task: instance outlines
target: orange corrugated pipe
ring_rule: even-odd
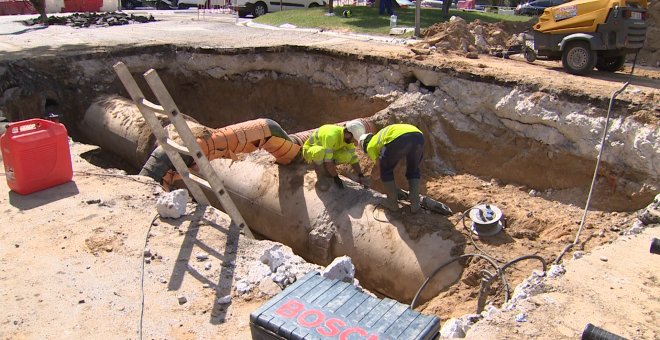
[[[304,131],[288,136],[278,123],[270,119],[256,119],[213,130],[210,136],[197,138],[197,142],[208,159],[226,158],[237,160],[236,154],[253,152],[259,149],[263,149],[274,155],[276,163],[286,165],[294,161],[298,155],[302,146],[315,129]],[[165,188],[171,188],[178,179],[182,178],[175,171],[170,170],[162,177]],[[363,119],[357,119],[365,126],[366,132],[374,132],[374,125]],[[337,123],[343,126],[347,122]]]

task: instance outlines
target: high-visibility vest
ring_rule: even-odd
[[[354,150],[354,145],[351,143],[346,143],[344,140],[344,127],[331,124],[327,124],[320,127],[312,133],[308,140],[304,143],[310,146],[321,146],[325,151],[324,160],[332,160],[335,150],[346,149],[347,151]]]
[[[391,142],[400,136],[407,133],[415,132],[422,133],[418,128],[412,125],[408,124],[393,124],[383,128],[374,135],[371,139],[367,145],[367,154],[372,160],[376,160],[380,155],[382,148],[387,144]]]

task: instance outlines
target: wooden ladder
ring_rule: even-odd
[[[162,106],[154,104],[146,99],[124,62],[118,62],[113,67],[119,78],[149,125],[158,142],[162,146],[170,160],[197,202],[203,205],[210,205],[209,201],[202,188],[206,189],[214,194],[234,223],[242,229],[246,236],[253,238],[253,236],[239,211],[225,189],[218,175],[202,151],[184,118],[155,70],[151,69],[144,73],[144,77],[155,96]],[[156,113],[167,115],[184,143],[184,147],[171,139],[157,118]],[[181,154],[191,156],[199,167],[200,176],[192,173],[181,156]]]

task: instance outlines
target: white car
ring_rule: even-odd
[[[282,0],[282,3],[278,0],[236,0],[235,4],[238,8],[239,17],[244,17],[248,15],[252,15],[255,18],[270,12],[275,12],[280,11],[280,9],[284,10],[306,8],[311,8],[325,6],[327,1],[323,0]]]

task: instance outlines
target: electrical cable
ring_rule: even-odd
[[[572,244],[567,245],[557,258],[554,263],[559,264],[563,256],[574,246],[578,244],[580,235],[585,225],[590,203],[593,193],[605,144],[606,140],[611,116],[611,112],[615,98],[629,85],[633,75],[638,54],[637,52],[634,58],[632,68],[627,80],[620,89],[616,90],[612,95],[610,99],[602,136],[600,147],[595,168],[586,202],[582,219],[574,241]]]
[[[152,227],[159,216],[160,216],[157,212],[152,219],[149,225],[145,238],[144,244],[143,251],[140,257],[142,261],[141,268],[141,277],[140,281],[141,289],[141,303],[139,325],[138,332],[140,340],[143,338],[142,333],[143,327],[144,303],[145,298],[144,289],[144,274],[145,264],[144,253],[146,250],[150,232]]]
[[[97,173],[82,171],[73,171],[74,174],[81,175],[89,176],[110,177],[126,179],[143,184],[157,186],[159,186],[164,189],[162,185],[154,181],[143,181],[136,178],[134,178],[130,175],[116,174],[109,174]]]
[[[465,217],[470,210],[477,206],[476,205],[464,211],[460,219],[466,231],[468,232],[469,238],[475,248],[483,254],[471,253],[458,256],[450,259],[442,264],[432,273],[424,281],[416,293],[410,305],[411,310],[415,307],[422,291],[431,280],[436,275],[443,269],[450,264],[464,258],[479,257],[487,260],[498,272],[492,278],[499,277],[502,282],[502,286],[504,291],[504,298],[505,304],[509,299],[509,288],[508,281],[504,273],[507,268],[521,261],[532,259],[535,259],[541,262],[543,272],[545,272],[547,265],[546,261],[541,256],[532,254],[520,256],[507,262],[497,259],[489,255],[478,246],[472,236],[472,233],[465,223]],[[496,262],[504,263],[499,266]],[[459,223],[455,222],[454,227]]]

